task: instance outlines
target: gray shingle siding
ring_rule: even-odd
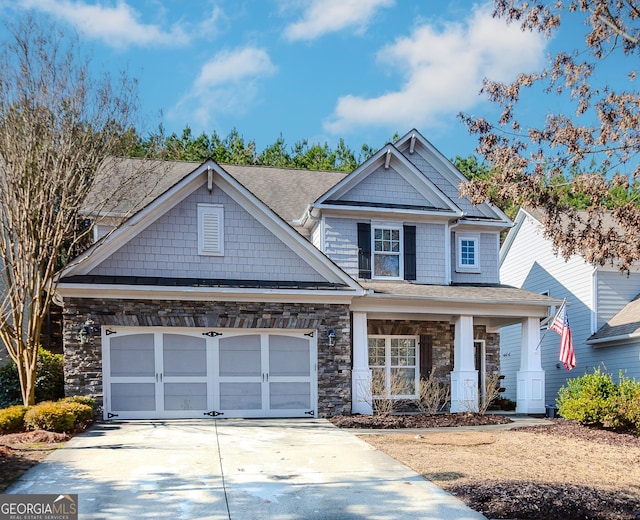
[[[278,280],[319,281],[325,280],[252,215],[216,186],[212,194],[203,186],[144,230],[90,273],[98,275],[212,278]],[[224,256],[200,256],[197,252],[197,203],[220,204],[224,206],[224,229],[225,243]]]

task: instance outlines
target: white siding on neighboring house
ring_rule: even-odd
[[[451,263],[452,281],[455,283],[497,283],[499,280],[498,261],[499,233],[479,233],[479,267],[477,271],[473,272],[459,272],[456,270],[457,262],[457,251],[456,232],[452,232],[451,237]],[[475,234],[471,231],[470,234]]]
[[[552,331],[541,330],[541,345],[542,367],[545,371],[546,385],[545,401],[549,404],[555,403],[558,390],[568,379],[584,373],[585,369],[598,364],[598,355],[594,356],[594,349],[586,346],[585,341],[591,334],[591,319],[594,304],[593,285],[592,279],[594,268],[584,262],[581,257],[575,256],[566,261],[561,257],[556,256],[550,242],[543,238],[537,221],[527,216],[519,226],[515,237],[502,261],[500,268],[500,279],[501,283],[540,293],[546,293],[553,298],[562,299],[566,298],[568,303],[568,313],[574,344],[576,348],[577,367],[569,372],[562,366],[558,369],[559,345],[559,335]],[[506,396],[513,399],[515,395],[515,378],[520,366],[520,325],[501,329],[501,371],[505,376]]]
[[[596,275],[597,312],[596,316],[597,322],[596,331],[638,295],[640,292],[640,273],[634,272],[628,274],[615,270],[610,271],[600,268]]]
[[[165,214],[93,270],[90,274],[105,275],[227,279],[253,279],[279,281],[325,281],[322,277],[252,215],[216,186],[211,195],[204,185]],[[198,255],[198,203],[219,205],[224,208],[224,252],[223,256]]]
[[[400,204],[422,206],[431,206],[442,207],[441,201],[429,201],[421,194],[408,182],[392,168],[386,169],[380,167],[365,178],[352,189],[339,198],[342,200],[366,203],[393,204]]]

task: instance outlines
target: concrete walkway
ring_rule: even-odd
[[[99,424],[83,434],[75,437],[26,474],[9,489],[8,493],[79,494],[79,519],[133,519],[154,518],[260,520],[329,519],[480,519],[485,518],[405,466],[372,447],[351,433],[334,427],[326,420],[209,420],[135,421]]]

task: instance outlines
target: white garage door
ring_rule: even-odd
[[[317,345],[314,332],[281,330],[224,330],[131,328],[103,328],[103,365],[105,418],[133,419],[170,418],[194,418],[207,416],[236,417],[316,417],[317,387]]]

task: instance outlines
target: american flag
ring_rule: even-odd
[[[561,335],[559,360],[564,364],[566,370],[572,370],[576,365],[576,359],[568,317],[565,303],[563,303],[550,327],[550,329]]]

